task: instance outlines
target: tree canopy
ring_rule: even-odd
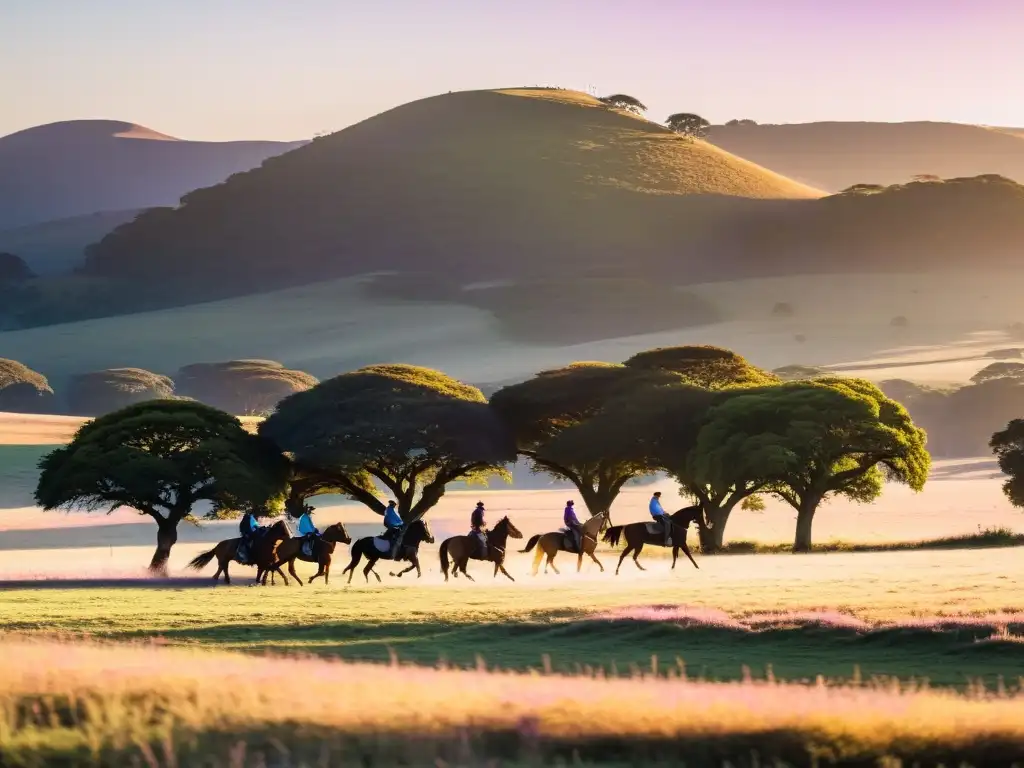
[[[45,509],[113,510],[125,506],[152,518],[158,525],[157,547],[149,568],[157,572],[165,571],[170,551],[177,538],[177,525],[183,520],[196,520],[194,506],[204,501],[211,505],[204,517],[230,516],[245,508],[272,515],[284,493],[288,467],[286,459],[268,442],[247,432],[238,419],[209,406],[187,401],[157,400],[136,404],[98,418],[82,426],[68,445],[54,450],[40,461],[41,472],[35,495],[36,502]]]
[[[979,384],[988,381],[1001,378],[1024,379],[1024,362],[994,362],[983,368],[971,378],[972,383]]]
[[[0,284],[9,283],[16,283],[25,281],[35,277],[34,273],[25,261],[20,257],[14,254],[6,252],[0,252]]]
[[[168,377],[139,368],[116,368],[77,375],[71,379],[67,393],[68,404],[71,413],[87,416],[97,416],[143,401],[157,399],[166,399],[174,396],[174,382]]]
[[[634,398],[647,396],[654,387],[680,381],[679,376],[659,369],[630,368],[624,365],[596,362],[577,362],[565,367],[541,372],[529,380],[502,388],[491,397],[491,406],[504,420],[514,434],[519,453],[530,459],[535,469],[569,481],[575,486],[592,515],[608,510],[624,484],[631,479],[653,471],[640,446],[614,437],[614,431],[623,425],[617,416]],[[589,423],[605,411],[609,416],[594,426]]]
[[[598,99],[603,103],[610,107],[633,113],[639,115],[647,111],[647,107],[637,99],[627,94],[614,94]]]
[[[718,389],[723,387],[764,385],[779,381],[775,375],[751,364],[739,354],[727,349],[706,345],[694,345],[651,349],[632,356],[624,364],[629,368],[669,371],[678,374],[694,385],[707,389]]]
[[[698,115],[690,113],[676,113],[671,115],[666,119],[665,123],[668,128],[674,132],[692,138],[702,138],[706,137],[711,126],[710,122]]]
[[[27,413],[44,413],[52,410],[53,392],[45,376],[16,361],[0,358],[0,411]]]
[[[182,368],[174,378],[178,393],[237,415],[266,415],[284,398],[294,393],[308,390],[319,382],[310,374],[300,371],[287,369],[280,362],[265,360],[235,360],[225,362],[192,364]]]
[[[382,515],[385,506],[376,493],[375,483],[381,483],[393,496],[406,522],[420,518],[443,497],[447,484],[498,472],[516,456],[511,435],[478,389],[437,371],[410,365],[375,365],[329,379],[308,390],[288,396],[261,426],[259,432],[292,456],[296,465]]]
[[[1008,477],[1002,485],[1004,493],[1013,505],[1019,507],[1024,507],[1024,419],[1013,419],[1005,429],[994,434],[991,439],[990,446],[997,458],[1000,469]]]
[[[903,406],[885,397],[873,384],[862,380],[833,378],[809,382],[794,382],[737,393],[713,408],[699,436],[692,469],[700,480],[715,489],[731,488],[739,478],[760,478],[767,489],[794,507],[798,514],[794,551],[810,551],[813,516],[822,501],[835,494],[864,502],[879,495],[883,479],[903,483],[919,491],[926,481],[930,464],[923,430],[915,426]]]

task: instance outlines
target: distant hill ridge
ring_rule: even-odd
[[[181,140],[129,122],[106,120],[74,120],[39,126],[0,137],[0,231],[98,212],[136,209],[177,204],[180,197],[191,190],[219,183],[232,174],[258,166],[266,159],[301,146],[304,142],[243,141],[218,143]]]
[[[708,140],[727,150],[794,179],[835,193],[860,182],[887,185],[907,182],[917,175],[932,175],[944,178],[997,174],[1024,183],[1024,133],[1017,129],[996,129],[975,125],[923,121],[895,123],[863,122],[820,122],[797,124],[765,125],[749,124],[712,126]]]

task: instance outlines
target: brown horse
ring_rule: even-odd
[[[480,559],[494,562],[494,577],[499,571],[514,582],[514,578],[505,570],[503,563],[506,555],[507,538],[522,539],[522,534],[506,516],[501,519],[487,535],[486,557],[481,558],[478,554],[478,544],[474,537],[466,535],[452,537],[442,542],[440,549],[440,564],[446,581],[448,581],[449,555],[453,564],[452,574],[455,578],[460,570],[467,579],[474,581],[466,569],[469,559]]]
[[[389,549],[392,543],[381,537],[365,537],[356,541],[351,548],[351,562],[342,573],[349,573],[348,583],[350,583],[356,567],[363,556],[368,560],[363,572],[367,582],[371,571],[380,583],[380,576],[373,570],[379,559],[391,559]],[[411,565],[397,573],[391,572],[393,576],[399,577],[411,570],[416,569],[418,578],[421,574],[418,558],[418,548],[422,542],[434,544],[434,538],[426,522],[421,519],[410,523],[406,529],[401,544],[401,551],[395,559],[399,561],[408,560]],[[385,542],[379,546],[386,548],[383,552],[378,546],[377,541]]]
[[[626,546],[621,555],[616,570],[617,575],[625,557],[632,551],[634,564],[641,570],[646,570],[638,563],[638,558],[645,544],[660,546],[666,546],[663,532],[653,532],[649,530],[650,522],[640,522],[608,528],[602,540],[614,547],[618,545],[621,535],[625,533]],[[679,549],[682,549],[695,568],[699,568],[694,560],[686,542],[687,529],[691,523],[700,524],[703,520],[703,510],[699,505],[681,509],[669,515],[673,529],[672,534],[673,538],[672,543],[673,554],[672,569],[675,567]]]
[[[531,574],[537,575],[541,560],[546,555],[544,569],[546,574],[549,564],[556,574],[559,572],[553,561],[558,551],[565,551],[577,554],[577,573],[581,570],[583,555],[587,555],[604,571],[603,565],[595,556],[599,533],[605,529],[610,522],[610,512],[605,511],[593,516],[582,524],[582,546],[577,549],[574,541],[570,542],[571,533],[564,529],[563,530],[534,535],[521,552],[526,553],[537,547]]]
[[[310,583],[322,575],[325,580],[325,584],[329,583],[329,572],[336,543],[351,544],[351,538],[343,524],[338,522],[326,527],[320,537],[313,542],[312,555],[307,555],[304,550],[305,537],[294,537],[283,540],[278,547],[276,553],[277,558],[276,567],[287,563],[289,572],[301,586],[302,581],[295,571],[295,559],[318,563],[318,572],[308,579]],[[268,573],[263,573],[263,583],[265,586]]]
[[[279,573],[287,585],[287,579],[277,562],[276,551],[279,545],[291,537],[283,520],[278,520],[259,535],[254,541],[248,558],[249,562],[242,563],[238,558],[238,549],[242,542],[240,537],[221,541],[212,549],[199,555],[190,562],[187,567],[197,571],[203,568],[216,558],[218,562],[218,568],[213,577],[214,581],[219,581],[219,575],[223,573],[226,585],[231,583],[228,571],[229,562],[234,561],[244,565],[255,565],[257,569],[257,583],[263,578],[264,583],[267,571]]]

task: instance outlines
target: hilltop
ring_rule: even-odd
[[[465,277],[485,279],[545,272],[620,271],[625,257],[660,261],[675,258],[680,242],[703,238],[721,217],[755,201],[819,198],[821,192],[783,177],[704,142],[685,139],[652,122],[609,109],[592,97],[568,91],[509,90],[453,93],[406,104],[291,152],[215,187],[187,194],[180,208],[151,210],[105,238],[89,253],[88,272],[102,276],[230,282],[235,291],[390,269],[404,270],[425,264]]]
[[[945,178],[997,174],[1024,183],[1024,134],[1018,129],[995,129],[973,125],[933,122],[880,123],[865,122],[819,122],[805,124],[759,125],[754,124],[713,126],[708,140],[720,147],[792,178],[835,193],[860,183],[888,185],[908,182],[918,175],[931,175]]]
[[[39,126],[0,137],[0,231],[103,211],[116,211],[176,204],[185,192],[219,183],[233,174],[260,165],[265,159],[291,150],[304,142],[241,141],[224,143],[184,141],[135,124],[108,120],[75,120]]]

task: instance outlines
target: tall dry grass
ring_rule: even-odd
[[[685,760],[688,766],[772,764],[809,765],[815,761],[873,765],[883,758],[924,763],[1007,765],[1024,755],[1024,698],[975,690],[965,695],[881,684],[800,686],[773,682],[712,683],[639,674],[630,679],[606,679],[598,675],[574,677],[357,664],[308,659],[256,657],[147,646],[23,640],[10,636],[0,640],[0,765],[65,764],[176,766],[211,765],[483,764],[495,760],[537,764],[564,759],[628,764]]]

